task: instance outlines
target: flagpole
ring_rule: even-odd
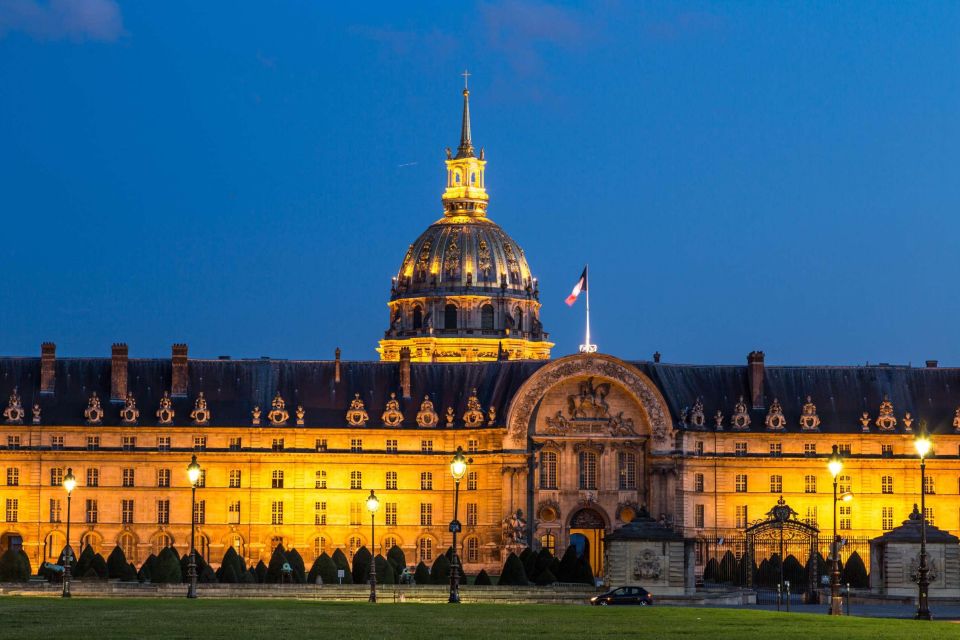
[[[580,353],[593,353],[597,351],[597,346],[591,343],[590,338],[590,307],[589,303],[590,299],[589,273],[588,270],[589,266],[587,263],[584,270],[585,275],[586,301],[586,337],[585,344],[580,346]]]

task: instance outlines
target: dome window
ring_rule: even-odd
[[[423,314],[422,309],[419,305],[415,305],[413,309],[412,316],[412,323],[413,329],[418,330],[423,328]]]
[[[457,329],[457,307],[453,304],[448,304],[445,306],[444,317],[444,323],[445,329]]]
[[[494,310],[493,306],[489,304],[484,304],[481,309],[481,330],[488,330],[492,331],[494,328]]]
[[[523,331],[523,312],[520,306],[515,308],[515,317],[516,329],[519,333]]]

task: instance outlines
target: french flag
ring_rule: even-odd
[[[573,288],[571,294],[564,300],[568,306],[572,306],[576,301],[581,292],[587,291],[587,268],[585,267],[579,279]]]

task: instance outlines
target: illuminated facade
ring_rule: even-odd
[[[191,517],[186,467],[194,453],[205,471],[197,496],[198,550],[215,566],[230,545],[250,562],[266,558],[277,542],[298,549],[308,564],[322,551],[401,545],[409,560],[430,562],[449,545],[454,490],[448,464],[459,445],[471,460],[460,498],[460,554],[468,571],[498,570],[507,552],[525,543],[561,550],[571,542],[588,549],[596,572],[603,572],[602,535],[623,525],[643,508],[689,537],[707,541],[740,534],[747,524],[763,517],[781,495],[804,518],[826,531],[832,524],[832,481],[825,464],[833,444],[840,445],[847,462],[838,482],[856,496],[839,514],[840,530],[852,536],[873,536],[900,524],[919,497],[918,463],[910,442],[922,417],[933,432],[935,455],[928,461],[928,515],[942,530],[960,531],[960,370],[936,367],[767,367],[762,352],[750,353],[745,366],[702,366],[624,361],[610,355],[586,353],[549,360],[551,345],[541,327],[537,283],[519,246],[486,216],[485,153],[474,154],[466,90],[462,134],[457,154],[448,153],[444,214],[409,247],[390,292],[390,326],[379,346],[380,362],[324,361],[189,359],[186,345],[174,345],[170,359],[129,359],[127,345],[115,344],[110,358],[57,358],[53,344],[43,344],[40,357],[0,357],[0,479],[0,546],[21,545],[34,563],[56,560],[64,541],[67,508],[62,476],[71,467],[79,483],[73,495],[72,538],[106,553],[117,543],[136,564],[168,544],[187,552]],[[372,488],[381,500],[373,542],[364,500]]]

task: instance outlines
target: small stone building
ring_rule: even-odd
[[[694,540],[687,539],[666,524],[655,521],[642,509],[638,516],[629,523],[605,536],[605,583],[607,587],[614,588],[625,585],[639,585],[656,595],[682,595],[694,592]]]
[[[921,517],[916,505],[908,519],[900,526],[872,540],[870,544],[871,568],[870,579],[871,593],[879,595],[900,596],[918,596],[917,576],[920,554],[921,530]],[[960,598],[960,539],[928,523],[926,527],[926,541],[929,587],[929,595],[933,598]]]

